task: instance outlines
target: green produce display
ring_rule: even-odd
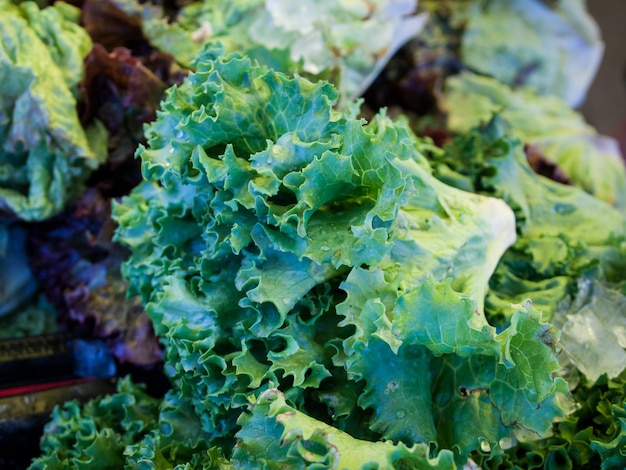
[[[187,2],[88,0],[76,3],[0,1],[0,339],[60,331],[97,339],[112,351],[118,370],[132,370],[134,378],[118,376],[116,393],[90,400],[58,403],[41,435],[39,455],[29,457],[30,469],[532,469],[626,469],[626,169],[616,141],[597,132],[574,107],[582,103],[604,50],[600,33],[581,0],[423,0],[301,0],[202,0]],[[148,382],[158,371],[168,390],[156,394]]]

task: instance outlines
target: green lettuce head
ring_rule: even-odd
[[[237,54],[224,55],[222,48],[205,49],[184,85],[169,90],[157,120],[147,128],[147,146],[139,149],[145,182],[114,208],[119,238],[133,253],[124,268],[133,292],[141,295],[166,348],[166,366],[177,400],[192,404],[210,444],[241,465],[257,466],[320,461],[365,466],[374,455],[354,450],[365,442],[384,441],[379,462],[402,458],[465,464],[472,451],[502,452],[500,442],[522,428],[543,435],[562,410],[557,398],[566,383],[551,376],[558,367],[554,354],[555,333],[530,305],[519,305],[509,328],[498,333],[485,319],[483,306],[488,280],[504,250],[516,240],[513,210],[501,201],[455,189],[436,180],[420,150],[423,145],[403,122],[393,123],[382,113],[368,123],[356,118],[356,111],[336,112],[337,90],[327,82],[312,83],[300,77],[289,78]],[[263,445],[269,427],[277,440]]]

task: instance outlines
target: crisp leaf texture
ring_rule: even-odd
[[[516,213],[518,236],[516,243],[505,253],[490,281],[490,290],[485,304],[487,317],[503,333],[515,323],[516,312],[511,303],[531,298],[535,307],[542,311],[542,319],[553,321],[556,330],[547,329],[538,334],[549,344],[554,342],[554,331],[560,332],[560,361],[565,368],[560,374],[567,379],[572,399],[565,416],[554,424],[550,437],[540,439],[519,431],[505,445],[511,449],[500,455],[473,453],[472,458],[483,468],[622,468],[624,464],[624,349],[623,319],[624,251],[624,216],[614,207],[576,187],[554,182],[533,172],[526,159],[520,142],[507,136],[501,118],[495,118],[487,125],[459,137],[442,152],[431,152],[435,173],[449,183],[482,193],[500,197],[513,207]]]
[[[242,415],[240,422],[242,429],[237,435],[239,439],[232,458],[236,468],[282,468],[286,465],[290,468],[308,468],[313,469],[336,468],[399,468],[406,467],[422,469],[432,468],[443,469],[455,469],[453,454],[449,451],[442,451],[434,458],[429,458],[429,447],[421,443],[408,447],[402,443],[394,445],[391,441],[374,443],[367,441],[359,440],[324,423],[311,418],[288,405],[283,394],[275,389],[268,389],[251,405],[251,415]]]
[[[597,51],[597,38],[580,0],[547,3],[538,0],[445,2],[464,10],[465,23],[436,1],[426,8],[441,19],[414,63],[419,63],[438,47],[447,49],[444,75],[429,66],[408,72],[399,62],[388,70],[407,90],[425,85],[431,91],[438,78],[467,65],[485,75],[460,74],[446,84],[450,131],[463,133],[443,150],[415,136],[404,117],[392,122],[384,110],[360,120],[359,103],[352,103],[394,51],[418,31],[425,16],[414,15],[415,1],[197,1],[180,8],[177,16],[166,21],[160,7],[128,0],[90,2],[85,22],[100,38],[107,27],[93,27],[97,11],[121,17],[121,30],[130,29],[141,44],[171,51],[180,63],[195,69],[182,83],[169,89],[138,153],[144,182],[115,205],[116,238],[132,252],[123,269],[132,295],[141,300],[164,347],[165,370],[173,388],[160,400],[124,379],[116,393],[79,406],[75,401],[55,410],[42,442],[43,454],[31,468],[225,469],[350,468],[622,468],[625,431],[622,310],[626,262],[623,184],[626,173],[604,141],[560,100],[550,96],[558,86],[569,101],[584,93],[589,73],[563,73]],[[7,41],[39,39],[21,69],[23,48],[9,46],[0,58],[24,75],[7,75],[7,101],[15,112],[61,97],[77,99],[84,52],[75,9],[60,3],[43,11],[26,1],[6,8],[16,21],[3,28]],[[70,134],[56,135],[55,118],[73,126],[74,102],[45,115],[28,109],[34,120],[18,124],[64,149]],[[602,359],[585,351],[581,330],[614,345]],[[540,177],[529,163],[533,155],[569,180],[573,187]],[[166,80],[146,75],[142,72],[151,109]],[[105,54],[102,63],[132,66],[128,50]],[[29,156],[30,137],[10,149],[10,164]],[[83,145],[78,143],[63,176],[83,166]],[[87,100],[87,116],[99,115],[106,103]],[[42,84],[36,73],[42,63],[52,70],[50,82]],[[563,56],[581,35],[583,54]],[[0,120],[12,137],[13,114]],[[133,101],[129,80],[128,94],[109,109]],[[513,75],[504,77],[500,65],[513,63]],[[545,35],[558,39],[535,51]],[[54,13],[62,29],[47,28]],[[80,143],[100,141],[86,131]],[[498,40],[504,30],[512,35],[508,43]],[[95,85],[93,68],[84,89]]]
[[[113,209],[120,226],[116,237],[133,251],[124,268],[133,293],[141,294],[165,346],[166,370],[173,381],[173,395],[191,403],[210,442],[230,455],[234,438],[240,439],[232,456],[253,455],[259,465],[273,468],[312,458],[335,463],[334,447],[321,438],[333,433],[345,440],[377,441],[410,461],[414,444],[421,459],[436,458],[426,447],[462,465],[484,440],[499,454],[498,439],[522,428],[542,435],[562,410],[556,400],[565,383],[550,376],[557,367],[553,333],[532,309],[522,308],[511,327],[499,334],[484,320],[483,305],[489,279],[502,254],[515,240],[515,214],[503,201],[458,190],[435,179],[414,135],[403,121],[394,123],[383,113],[368,123],[334,109],[338,93],[332,85],[279,74],[237,54],[224,55],[222,48],[207,48],[196,63],[196,70],[181,86],[170,89],[157,121],[147,128],[147,146],[139,149],[145,182]],[[245,414],[251,400],[276,387],[308,425],[303,440],[316,436],[309,450],[295,431],[281,443],[269,437],[295,421],[252,409],[252,418]],[[468,433],[463,417],[451,419],[462,402],[467,410],[490,410]],[[361,452],[350,454],[348,467],[367,466],[367,457],[354,462]],[[405,443],[401,451],[389,441]],[[267,430],[268,436],[259,438],[259,429]],[[451,331],[441,338],[442,326]]]
[[[118,381],[116,393],[92,400],[81,407],[75,400],[53,410],[51,422],[47,424],[41,443],[42,455],[32,462],[29,470],[56,468],[79,469],[95,468],[100,469],[118,468],[163,470],[167,469],[226,468],[213,466],[212,461],[221,461],[218,455],[209,455],[199,420],[187,402],[178,400],[168,394],[162,399],[151,397],[139,386],[132,383],[128,377]]]
[[[625,218],[619,210],[578,188],[554,182],[535,173],[528,164],[520,142],[507,136],[504,130],[506,126],[500,118],[496,118],[487,125],[457,138],[444,152],[431,155],[435,162],[436,174],[445,181],[504,199],[515,211],[519,237],[513,246],[504,255],[489,282],[491,288],[486,303],[491,321],[499,325],[504,317],[510,318],[514,310],[509,306],[530,298],[536,307],[541,310],[545,321],[550,321],[556,311],[557,303],[576,288],[577,279],[588,270],[599,270],[605,278],[621,280],[624,260],[622,244],[626,231]]]
[[[616,207],[623,213],[626,206],[626,171],[616,140],[598,134],[583,118],[579,113],[571,109],[568,104],[557,96],[540,96],[527,87],[513,89],[493,79],[468,73],[447,80],[445,99],[449,114],[449,129],[455,132],[465,133],[477,126],[489,121],[494,114],[499,114],[507,126],[507,133],[538,149],[547,159],[557,165],[575,185]]]

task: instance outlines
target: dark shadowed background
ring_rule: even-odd
[[[588,9],[599,24],[606,46],[604,56],[597,76],[588,94],[587,100],[582,109],[589,122],[595,126],[600,133],[622,137],[626,137],[626,0],[588,0]]]

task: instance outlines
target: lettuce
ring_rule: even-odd
[[[337,91],[331,84],[284,76],[237,54],[225,55],[220,48],[207,48],[195,64],[196,71],[179,87],[170,88],[156,122],[147,127],[147,145],[139,149],[145,182],[114,207],[118,239],[132,250],[123,272],[131,282],[131,294],[140,294],[165,346],[165,368],[173,383],[171,395],[176,402],[189,402],[201,423],[207,445],[221,449],[225,459],[269,459],[287,465],[302,446],[326,462],[336,462],[346,452],[356,458],[361,440],[382,442],[387,457],[466,464],[469,453],[482,449],[495,455],[503,452],[500,442],[523,428],[542,436],[563,411],[559,396],[567,391],[564,380],[551,376],[559,367],[554,352],[556,333],[530,305],[519,305],[508,329],[498,332],[484,319],[483,304],[489,279],[503,252],[516,239],[513,211],[499,200],[460,191],[437,181],[420,149],[425,147],[402,121],[394,124],[382,113],[367,123],[355,117],[355,110],[336,112]],[[267,403],[268,394],[281,398],[301,416],[296,428],[270,457],[252,443],[265,439],[266,425],[291,429],[296,423],[253,403]],[[328,455],[334,447],[329,432],[342,442],[338,456]],[[367,465],[365,454],[354,465]]]
[[[120,266],[127,256],[127,250],[112,241],[113,229],[110,195],[111,191],[128,192],[125,186],[138,172],[138,164],[134,172],[130,165],[120,165],[113,172],[110,160],[99,172],[81,198],[57,216],[37,223],[29,223],[27,233],[30,268],[34,277],[30,282],[41,287],[42,293],[58,311],[58,325],[60,329],[103,339],[115,357],[122,363],[129,362],[136,365],[149,366],[159,363],[162,355],[149,318],[141,305],[140,299],[126,297],[128,284],[121,274]]]
[[[180,10],[173,22],[167,20],[158,8],[138,4],[133,0],[114,0],[115,4],[124,11],[140,18],[144,35],[158,49],[172,54],[181,65],[189,67],[206,42],[220,41],[229,52],[241,52],[277,70],[287,73],[299,72],[313,77],[331,80],[340,89],[342,102],[348,103],[363,93],[395,52],[422,29],[426,20],[426,15],[414,15],[417,3],[413,0],[335,2],[330,0],[293,2],[282,0],[240,0],[236,1],[208,0],[192,2]]]
[[[236,468],[259,468],[259,466],[288,465],[293,468],[394,468],[401,466],[416,468],[456,469],[451,451],[443,451],[435,458],[429,458],[427,447],[418,445],[408,447],[402,443],[360,441],[345,433],[302,413],[285,402],[285,397],[279,390],[269,389],[251,404],[251,413],[242,415],[239,421],[243,429],[236,435],[239,439],[233,454],[233,462]],[[258,429],[264,429],[264,433],[259,433]]]
[[[572,396],[578,407],[565,418],[555,423],[552,435],[545,439],[531,439],[520,440],[505,453],[490,460],[482,460],[480,455],[474,456],[484,469],[517,468],[562,468],[601,469],[606,470],[623,468],[626,463],[626,457],[623,451],[626,441],[626,378],[623,374],[615,379],[609,379],[604,375],[594,382],[582,377],[572,392]]]
[[[449,78],[446,83],[445,104],[448,114],[448,126],[451,131],[463,134],[482,123],[489,121],[493,114],[498,113],[506,124],[508,133],[535,147],[550,161],[557,165],[571,181],[575,185],[616,207],[623,213],[626,207],[626,171],[616,142],[611,138],[599,135],[577,112],[572,110],[566,102],[556,96],[542,97],[527,88],[513,89],[493,79],[468,73]]]
[[[574,364],[579,371],[592,381],[596,381],[605,373],[611,380],[621,375],[626,367],[626,297],[621,286],[608,286],[595,279],[581,278],[578,282],[578,291],[574,299],[568,297],[558,307],[553,323],[561,332],[562,362]]]
[[[159,8],[122,0],[113,2],[141,21],[146,38],[196,71],[168,91],[155,122],[146,127],[147,142],[139,147],[144,182],[114,206],[118,240],[132,251],[123,269],[133,295],[139,295],[165,348],[165,369],[173,386],[164,398],[153,398],[126,379],[119,381],[117,393],[79,406],[75,401],[56,409],[42,441],[43,454],[30,468],[386,468],[622,468],[626,433],[623,314],[626,253],[621,167],[602,148],[599,137],[562,101],[535,94],[552,92],[568,65],[554,48],[539,52],[542,76],[526,69],[526,44],[513,44],[513,60],[522,59],[512,86],[521,75],[535,91],[513,90],[490,79],[466,74],[447,81],[451,128],[464,134],[442,150],[416,137],[402,118],[393,123],[383,110],[366,123],[348,98],[358,95],[382,61],[419,22],[411,14],[414,2],[390,2],[391,8],[364,12],[361,2],[304,2],[299,21],[288,21],[296,7],[280,1],[197,2],[184,7],[174,22],[165,22]],[[584,25],[577,0],[550,9],[531,1],[473,4],[469,13],[489,11],[484,17],[469,17],[462,47],[467,64],[480,69],[483,34],[522,4]],[[519,139],[539,147],[575,184],[569,187],[541,177],[531,169]],[[102,64],[133,64],[127,54],[96,51]],[[515,26],[531,44],[539,40],[522,13]],[[577,76],[563,88],[569,100],[583,89],[586,78]],[[371,27],[383,33],[372,49],[359,45]],[[343,59],[328,59],[328,38],[339,42]],[[80,314],[99,306],[109,318],[118,313],[97,298]],[[612,340],[614,347],[601,358],[589,349]],[[124,282],[111,276],[103,299]],[[591,157],[603,159],[599,174],[592,174]],[[583,337],[581,326],[591,325],[598,338]],[[488,63],[483,73],[499,76],[502,71]],[[389,30],[400,25],[388,50]],[[301,75],[335,81],[310,82]],[[490,124],[473,130],[482,118]]]
[[[62,407],[57,406],[53,411],[51,423],[47,424],[41,444],[42,455],[32,462],[30,469],[63,468],[103,468],[122,467],[124,462],[122,452],[126,444],[139,439],[145,435],[158,417],[160,400],[151,397],[127,379],[123,379],[118,384],[118,393],[94,400],[82,406],[76,400],[65,403]]]
[[[0,212],[28,220],[40,220],[60,212],[67,202],[79,196],[87,175],[106,159],[106,130],[96,122],[85,128],[80,123],[76,108],[79,81],[82,77],[82,61],[91,48],[91,41],[83,29],[77,24],[79,11],[74,7],[61,3],[40,10],[34,2],[23,2],[18,7],[5,0],[0,2],[3,13],[0,19],[0,79],[3,85],[0,91]]]
[[[471,70],[488,75],[507,85],[514,86],[524,85],[540,95],[560,97],[571,106],[580,106],[600,64],[604,48],[598,26],[585,9],[584,0],[559,0],[551,2],[543,2],[539,0],[513,0],[505,2],[494,0],[475,0],[458,14],[456,20],[465,24],[460,51],[461,59]]]
[[[431,153],[436,175],[448,183],[480,193],[501,198],[515,210],[518,236],[516,242],[504,255],[489,282],[490,288],[486,302],[486,308],[490,321],[498,325],[506,325],[514,310],[509,305],[529,299],[543,312],[542,320],[551,321],[560,300],[575,292],[578,279],[585,274],[616,282],[621,280],[625,260],[622,247],[626,231],[626,219],[616,208],[576,187],[557,183],[537,174],[530,167],[520,142],[505,134],[506,122],[497,116],[486,125],[458,137],[441,152]]]
[[[560,350],[559,361],[564,368],[559,374],[566,378],[571,392],[572,405],[564,418],[555,421],[551,435],[546,438],[518,435],[514,446],[503,454],[483,459],[478,453],[471,456],[484,468],[621,468],[625,461],[619,450],[626,442],[624,419],[626,384],[624,380],[624,339],[623,296],[625,254],[624,249],[624,216],[613,207],[578,188],[554,182],[534,173],[529,166],[520,142],[503,134],[503,121],[496,117],[487,125],[456,138],[444,151],[430,154],[437,175],[445,181],[482,193],[503,198],[515,209],[518,229],[518,240],[503,256],[490,281],[490,289],[485,303],[487,318],[501,330],[512,322],[510,303],[529,298],[542,312],[542,320],[551,321],[560,334]]]

